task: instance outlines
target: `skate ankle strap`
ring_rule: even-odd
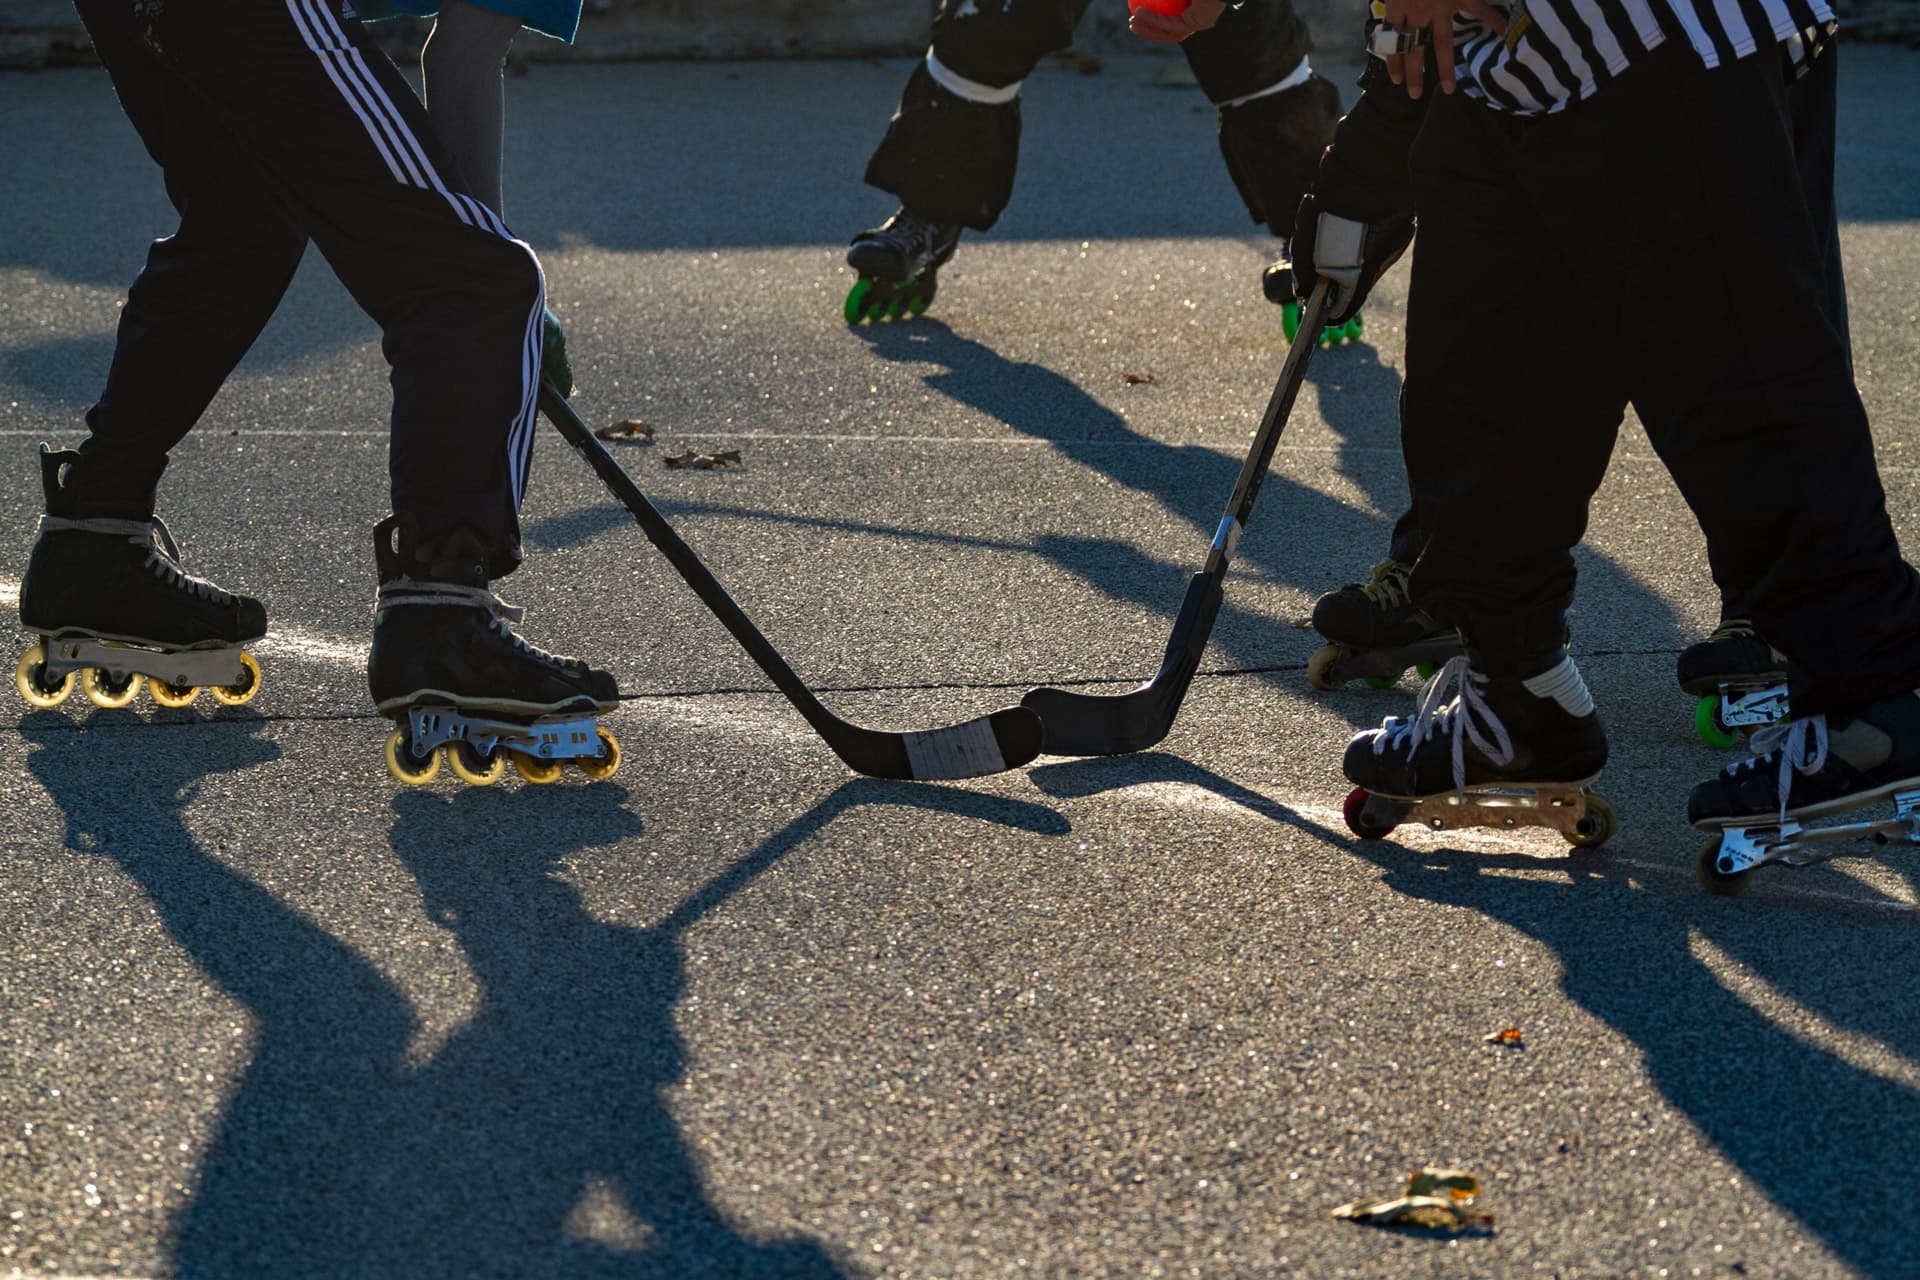
[[[403,576],[380,584],[376,596],[375,611],[397,606],[440,605],[484,609],[494,617],[516,624],[523,618],[523,608],[506,604],[490,591],[482,587],[471,587],[453,583],[416,580]]]
[[[73,518],[43,514],[40,523],[40,532],[71,531],[120,534],[137,543],[146,543],[153,538],[157,521],[101,517]]]

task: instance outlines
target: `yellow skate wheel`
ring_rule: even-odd
[[[455,776],[470,785],[480,787],[493,785],[503,777],[507,769],[506,750],[497,750],[490,756],[483,756],[463,742],[451,742],[444,749],[448,765]]]
[[[1603,844],[1614,835],[1617,829],[1617,813],[1610,801],[1598,793],[1587,791],[1585,795],[1586,813],[1576,826],[1576,830],[1566,835],[1568,842],[1576,848],[1594,848]]]
[[[424,758],[414,756],[408,745],[409,734],[406,730],[397,728],[388,735],[385,747],[385,757],[388,769],[395,779],[408,786],[423,786],[438,773],[441,763],[440,754],[437,750],[428,752]]]
[[[75,673],[69,672],[56,684],[46,679],[45,666],[46,651],[44,645],[36,644],[23,655],[16,667],[16,689],[25,701],[36,708],[52,708],[62,703],[71,693],[76,677]]]
[[[175,709],[188,707],[194,702],[200,691],[198,686],[176,686],[162,680],[149,677],[148,682],[148,692],[154,702],[161,707]]]
[[[249,652],[241,651],[240,659],[244,672],[241,682],[231,686],[213,686],[210,691],[216,700],[225,706],[238,706],[249,702],[261,688],[262,672],[257,660]]]
[[[85,668],[81,673],[80,680],[82,692],[96,706],[107,709],[121,708],[130,704],[138,695],[143,679],[138,673],[130,673],[123,684],[115,685],[111,676],[97,668]]]
[[[575,762],[580,771],[593,781],[600,781],[611,777],[619,768],[622,756],[616,737],[604,726],[597,726],[597,734],[604,751],[600,757],[576,757]]]
[[[553,783],[561,777],[564,768],[560,761],[544,759],[516,751],[511,753],[513,767],[522,779],[531,784],[542,785]]]

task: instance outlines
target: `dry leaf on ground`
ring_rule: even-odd
[[[1140,373],[1124,372],[1122,381],[1127,385],[1143,384],[1148,385],[1158,385],[1159,379],[1153,373]]]
[[[662,460],[666,467],[702,470],[725,469],[742,464],[739,450],[722,450],[711,453],[701,453],[690,451],[684,454],[664,456]]]
[[[1332,1216],[1371,1225],[1406,1227],[1452,1233],[1491,1230],[1493,1215],[1472,1207],[1481,1192],[1477,1176],[1463,1169],[1425,1168],[1409,1176],[1405,1194],[1399,1197],[1357,1200],[1333,1209]]]
[[[1489,1043],[1513,1046],[1524,1047],[1524,1041],[1520,1029],[1516,1027],[1509,1027],[1483,1036],[1483,1041]]]
[[[595,430],[594,434],[597,438],[607,441],[650,440],[655,436],[655,429],[644,421],[637,419],[626,419]]]

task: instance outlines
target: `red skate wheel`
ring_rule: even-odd
[[[1397,824],[1392,823],[1381,825],[1368,822],[1363,812],[1371,794],[1364,788],[1356,787],[1346,798],[1343,805],[1343,817],[1351,832],[1362,839],[1380,839],[1390,834]]]

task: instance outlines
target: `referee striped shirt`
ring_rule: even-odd
[[[1524,116],[1551,113],[1595,94],[1639,58],[1668,40],[1670,30],[1682,33],[1708,69],[1762,52],[1785,57],[1796,71],[1802,71],[1837,25],[1828,0],[1491,0],[1509,16],[1504,37],[1474,19],[1457,14],[1454,19],[1455,72],[1460,90],[1499,109]],[[1385,7],[1376,0],[1373,10],[1379,15]]]

